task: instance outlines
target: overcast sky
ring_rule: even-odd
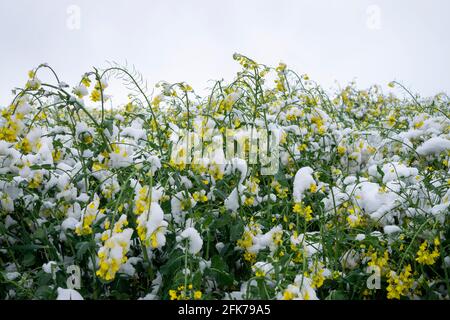
[[[10,102],[10,90],[15,86],[22,86],[26,80],[27,71],[45,61],[55,68],[62,80],[74,85],[83,73],[93,66],[105,66],[105,60],[134,64],[152,85],[160,80],[189,82],[198,92],[208,86],[208,80],[224,78],[230,80],[239,67],[232,57],[233,52],[243,53],[261,63],[275,65],[282,61],[299,73],[306,73],[327,88],[336,88],[335,79],[342,85],[355,79],[362,88],[375,83],[385,85],[394,78],[421,95],[431,95],[443,91],[450,92],[450,36],[450,1],[442,0],[417,1],[405,0],[368,1],[362,0],[316,0],[270,1],[158,0],[138,1],[88,0],[0,0],[0,106]],[[115,88],[119,96],[122,90]]]

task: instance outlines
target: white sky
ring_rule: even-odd
[[[402,82],[414,92],[424,95],[432,95],[450,89],[450,46],[449,42],[450,18],[450,1],[358,0],[233,1],[227,0],[130,1],[98,0],[93,1],[73,0],[0,0],[0,106],[11,100],[10,91],[13,87],[23,85],[27,77],[27,71],[45,61],[55,68],[62,80],[72,85],[79,81],[81,75],[93,66],[105,66],[105,60],[134,64],[151,85],[160,80],[189,82],[199,93],[209,85],[207,80],[224,78],[230,81],[240,66],[231,58],[234,52],[245,54],[259,62],[275,66],[282,61],[299,73],[305,73],[327,88],[336,88],[335,79],[342,85],[355,79],[362,88],[375,83],[383,85],[394,79]],[[66,12],[71,4],[80,8],[80,28],[73,30],[66,26],[73,16]],[[113,86],[114,92],[123,93],[121,89]]]

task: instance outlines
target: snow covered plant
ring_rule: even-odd
[[[79,82],[72,87],[62,82],[50,66],[42,65],[31,71],[24,88],[15,90],[11,103],[0,108],[0,299],[433,299],[448,299],[450,288],[449,216],[450,210],[450,109],[448,96],[442,93],[431,98],[421,98],[406,91],[403,98],[383,93],[379,85],[360,91],[352,83],[336,93],[327,93],[305,75],[298,75],[281,63],[273,69],[236,53],[233,58],[243,66],[232,83],[217,81],[203,98],[186,83],[158,83],[150,95],[137,72],[115,65],[83,74]],[[270,144],[271,153],[277,152],[275,172],[261,170],[267,165],[259,156],[250,160],[251,146],[247,130],[273,132],[276,144]],[[115,106],[108,82],[121,80],[130,91],[128,104]],[[194,132],[195,150],[184,147],[182,132]],[[224,148],[231,137],[240,149],[230,157]],[[184,161],[186,154],[195,154],[196,162]],[[406,90],[399,82],[390,85]]]

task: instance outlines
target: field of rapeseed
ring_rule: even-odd
[[[360,91],[353,83],[331,95],[305,75],[299,75],[281,63],[273,69],[236,53],[233,57],[242,67],[232,82],[217,81],[202,98],[186,83],[159,83],[150,94],[136,72],[117,65],[84,74],[73,88],[63,82],[49,65],[41,65],[29,73],[29,79],[10,104],[1,108],[0,129],[0,299],[321,299],[448,299],[450,287],[449,217],[450,209],[450,116],[449,97],[443,93],[431,98],[418,98],[396,81],[389,84],[405,91],[401,98],[383,92],[377,85]],[[129,103],[112,107],[113,92],[108,91],[108,79],[121,79],[129,90]],[[49,83],[39,80],[44,74],[55,79]]]

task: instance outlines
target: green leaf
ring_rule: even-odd
[[[347,300],[348,298],[348,296],[346,292],[341,290],[332,290],[329,295],[324,299],[327,300]]]
[[[227,214],[223,214],[213,223],[213,227],[218,228],[220,228],[230,224],[232,219],[231,215]]]
[[[50,284],[52,280],[52,275],[41,271],[39,274],[38,279],[38,283],[39,285],[44,286]]]
[[[79,260],[82,260],[87,251],[89,250],[91,246],[91,242],[87,241],[82,241],[84,242],[77,243],[75,247],[77,251],[76,255]]]
[[[385,174],[384,173],[384,172],[378,164],[376,167],[378,173],[380,174],[381,178],[383,178]]]
[[[34,264],[36,259],[34,258],[36,257],[34,253],[26,253],[22,262],[25,267],[29,267],[33,265]]]
[[[52,299],[53,294],[53,290],[47,285],[43,285],[43,286],[38,287],[36,291],[35,292],[35,298],[47,300]]]
[[[219,269],[214,268],[210,268],[211,273],[215,276],[220,287],[221,286],[231,286],[233,283],[233,278],[229,273]]]
[[[233,242],[241,238],[242,235],[244,231],[244,226],[241,220],[237,220],[230,228],[230,241]]]
[[[0,223],[0,233],[2,234],[6,233],[6,229],[4,224],[1,222]]]
[[[46,235],[45,230],[41,228],[40,228],[36,230],[33,235],[35,239],[41,240],[45,240],[47,238]]]
[[[219,285],[224,286],[229,286],[233,284],[233,278],[228,272],[229,269],[227,264],[223,261],[222,257],[218,255],[216,255],[211,258],[211,268],[208,270],[213,274],[211,275],[215,276],[217,280]]]
[[[212,268],[216,268],[222,270],[228,270],[228,267],[226,263],[225,263],[220,255],[214,255],[211,259],[211,266]]]
[[[30,169],[35,170],[45,169],[46,170],[50,170],[54,167],[52,165],[48,164],[43,164],[41,165],[32,165],[31,164]]]
[[[170,275],[172,274],[183,264],[184,260],[184,254],[179,250],[175,250],[170,256],[167,263],[160,268],[160,270],[161,274],[166,275]]]

